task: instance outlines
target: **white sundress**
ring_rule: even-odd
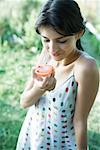
[[[74,129],[73,120],[75,105],[76,98],[77,94],[78,83],[75,81],[75,77],[73,73],[70,74],[70,75],[60,86],[53,90],[49,92],[44,96],[41,96],[41,97],[37,105],[34,105],[30,107],[27,114],[24,122],[19,136],[17,145],[16,150],[76,150],[77,148],[75,137],[75,133]]]

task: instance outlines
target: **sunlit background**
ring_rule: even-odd
[[[0,0],[0,150],[15,150],[17,140],[19,132],[27,110],[21,109],[19,103],[20,99],[20,95],[24,89],[24,85],[27,79],[30,75],[31,69],[38,57],[37,57],[41,51],[42,47],[41,43],[40,38],[36,33],[34,29],[34,23],[41,6],[46,0]],[[82,44],[84,48],[89,54],[95,58],[100,71],[100,0],[77,0],[82,11],[86,26],[86,31],[82,39]],[[98,92],[95,102],[89,116],[88,121],[88,138],[89,136],[88,144],[90,150],[100,150],[100,92]]]

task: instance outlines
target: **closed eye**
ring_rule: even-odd
[[[45,42],[49,42],[51,40],[46,39],[42,40]]]
[[[60,43],[64,43],[68,41],[66,40],[62,41],[57,41]]]
[[[64,43],[68,41],[66,40],[62,41],[56,41],[59,43]],[[49,42],[51,40],[47,39],[44,39],[44,42]]]

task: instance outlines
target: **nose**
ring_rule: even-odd
[[[55,54],[53,53],[57,53],[58,49],[57,43],[53,42],[55,41],[50,41],[49,46],[49,52]]]

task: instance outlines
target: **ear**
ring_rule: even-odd
[[[85,31],[83,30],[82,30],[77,33],[76,34],[75,38],[78,40],[81,38]]]

